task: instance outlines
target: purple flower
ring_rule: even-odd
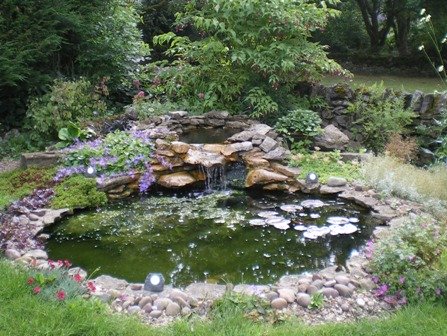
[[[139,183],[139,189],[140,193],[142,193],[146,192],[151,185],[155,182],[155,178],[153,174],[152,169],[149,165],[147,165],[146,170],[141,177]]]
[[[369,240],[366,245],[364,251],[366,258],[371,259],[373,255],[374,249],[374,242],[371,240]]]
[[[83,174],[85,173],[87,168],[84,166],[75,166],[71,167],[63,167],[58,170],[54,178],[52,179],[56,182],[58,182],[60,181],[66,177],[76,174]]]
[[[156,158],[160,164],[164,167],[169,168],[167,169],[172,170],[173,166],[171,162],[167,161],[167,160],[164,156],[156,155]]]
[[[400,276],[399,279],[399,281],[398,281],[400,285],[403,285],[405,283],[406,279],[404,276]]]
[[[383,284],[377,288],[375,292],[375,295],[378,297],[382,297],[388,292],[389,288],[390,287],[386,284]]]
[[[371,277],[371,280],[376,284],[378,284],[380,280],[378,276],[375,275]]]

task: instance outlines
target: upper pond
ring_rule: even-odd
[[[303,195],[270,194],[240,191],[222,191],[210,193],[188,191],[180,194],[168,194],[160,192],[150,197],[132,198],[110,204],[95,211],[87,211],[65,219],[53,228],[48,246],[51,259],[68,259],[91,273],[100,266],[99,274],[107,274],[134,282],[143,282],[148,272],[162,272],[168,282],[176,286],[181,286],[197,281],[248,283],[272,283],[282,275],[320,269],[330,265],[343,265],[348,257],[359,250],[369,238],[373,229],[373,219],[363,210],[357,206],[334,198],[313,202]]]

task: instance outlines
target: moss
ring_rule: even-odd
[[[55,173],[55,168],[29,168],[27,169],[18,169],[13,171],[2,173],[0,175],[0,209],[4,208],[14,201],[31,194],[33,190],[41,188],[46,188],[54,186],[52,180]]]
[[[96,207],[107,203],[107,195],[103,192],[96,189],[96,180],[82,176],[73,176],[64,181],[55,188],[55,197],[52,201],[51,206],[54,208],[68,208],[72,209],[77,208],[85,208]]]

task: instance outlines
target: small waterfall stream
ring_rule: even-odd
[[[205,183],[205,187],[206,191],[221,190],[225,190],[227,185],[225,169],[225,165],[214,165],[210,167],[200,165],[200,170],[206,177]]]

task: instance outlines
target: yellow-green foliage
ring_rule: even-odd
[[[87,178],[83,176],[78,175],[68,178],[59,185],[55,187],[55,197],[52,201],[51,206],[54,208],[85,208],[94,207],[105,204],[107,201],[107,197],[104,192],[97,190],[95,180],[91,178]]]
[[[393,158],[384,156],[372,158],[362,164],[362,175],[366,183],[378,190],[387,195],[395,195],[404,198],[416,201],[424,201],[428,199],[435,199],[447,201],[447,167],[442,165],[426,169],[418,168],[412,165],[403,163]]]
[[[0,210],[14,201],[30,194],[31,194],[34,189],[51,187],[52,181],[55,171],[55,169],[30,168],[26,169],[18,169],[13,171],[2,173],[0,175]]]
[[[332,176],[336,176],[345,178],[349,181],[357,180],[360,176],[359,172],[361,167],[357,164],[352,162],[343,162],[341,159],[340,152],[336,151],[332,152],[315,152],[311,154],[297,154],[292,157],[289,163],[292,166],[301,168],[300,178],[305,178],[308,173],[313,172],[319,176],[319,181],[323,183],[327,182],[328,178]]]

